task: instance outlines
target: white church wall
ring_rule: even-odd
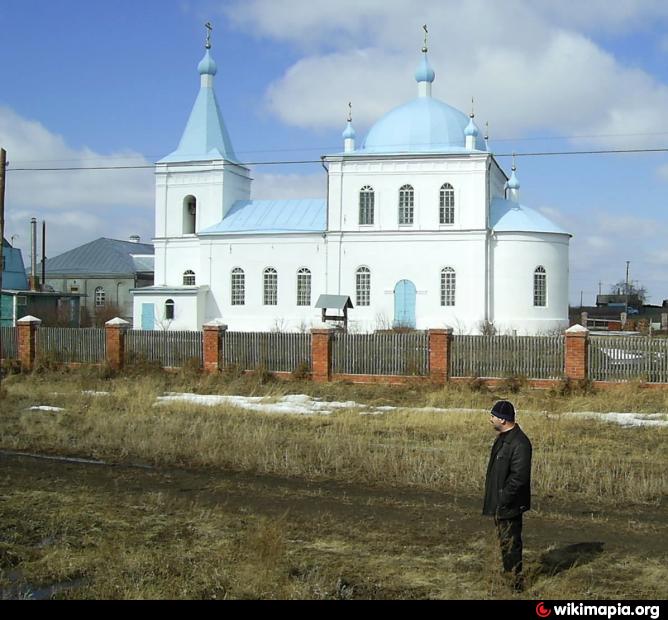
[[[486,224],[486,155],[463,158],[388,160],[360,160],[353,158],[343,161],[330,161],[329,202],[329,230],[364,231],[396,230],[408,232],[423,230],[458,230],[483,229]],[[439,224],[440,187],[445,183],[451,183],[455,193],[455,220],[453,224]],[[414,224],[399,224],[399,189],[407,184],[414,188]],[[374,223],[370,225],[359,225],[359,195],[361,188],[368,185],[374,189]]]
[[[567,235],[531,233],[497,233],[492,244],[493,270],[493,323],[502,332],[516,330],[519,335],[546,333],[568,326],[568,263],[569,239]],[[547,302],[545,307],[534,307],[533,302],[533,291],[534,271],[539,266],[544,266],[547,276]]]
[[[318,296],[326,292],[325,278],[327,272],[325,242],[321,235],[269,235],[217,237],[202,238],[202,265],[207,263],[212,265],[209,281],[211,291],[206,306],[206,321],[221,317],[232,331],[301,331],[319,323],[320,311],[314,307]],[[311,272],[311,304],[307,306],[297,306],[297,271],[302,268],[308,268]],[[273,267],[278,273],[278,292],[276,305],[263,305],[264,269]],[[245,305],[231,305],[231,273],[235,267],[243,268],[245,279]]]
[[[204,310],[204,301],[208,293],[208,287],[199,287],[194,289],[177,291],[166,288],[163,292],[155,288],[145,291],[136,291],[133,296],[133,312],[134,320],[133,329],[142,329],[143,305],[148,304],[153,305],[153,329],[159,331],[200,331],[205,321]],[[174,301],[174,318],[167,318],[166,304],[168,300]]]

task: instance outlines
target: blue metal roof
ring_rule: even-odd
[[[176,150],[157,163],[218,160],[223,159],[234,162],[238,161],[233,149],[232,143],[226,128],[212,84],[213,76],[209,84],[202,83],[182,137]],[[198,67],[198,71],[202,74],[214,75],[216,71],[215,61],[211,58],[208,51]]]
[[[361,148],[356,153],[397,153],[462,152],[466,152],[465,131],[470,119],[466,114],[445,103],[431,97],[419,97],[390,111],[372,126]],[[486,151],[484,139],[478,134],[475,144],[477,150]]]
[[[538,212],[518,203],[504,199],[496,198],[492,200],[490,208],[490,227],[497,232],[541,232],[545,233],[570,234]]]
[[[28,290],[28,283],[22,257],[21,250],[17,248],[13,248],[7,240],[3,238],[2,249],[2,254],[4,258],[4,269],[2,275],[2,284],[3,289]]]
[[[138,269],[132,256],[134,254],[145,255],[154,253],[153,245],[105,238],[101,238],[78,247],[52,258],[48,258],[46,262],[46,276],[65,275],[76,275],[83,276],[87,274],[106,275],[129,275],[145,269]]]
[[[278,233],[293,233],[304,232],[309,233],[324,232],[326,228],[326,201],[322,199],[295,199],[291,200],[248,200],[236,201],[221,222],[200,232],[200,234],[255,233],[265,234]]]

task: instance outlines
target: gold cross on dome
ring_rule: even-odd
[[[426,24],[424,24],[422,28],[423,28],[425,34],[424,35],[424,43],[422,51],[425,53],[428,51],[428,29]]]

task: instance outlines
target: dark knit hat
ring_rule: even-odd
[[[515,411],[514,407],[510,401],[501,400],[496,402],[491,411],[492,415],[496,416],[498,418],[513,422],[515,421]]]

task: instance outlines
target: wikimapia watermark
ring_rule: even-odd
[[[618,603],[615,605],[597,605],[582,603],[575,603],[571,602],[564,605],[553,605],[552,608],[546,607],[542,601],[536,605],[536,613],[539,618],[549,618],[554,611],[554,616],[569,616],[573,617],[588,616],[602,617],[610,619],[612,618],[629,616],[646,617],[656,620],[660,617],[660,605],[626,605],[622,603]]]

